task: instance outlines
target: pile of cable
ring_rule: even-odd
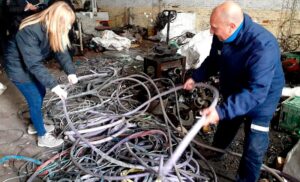
[[[118,77],[117,70],[110,68],[101,68],[96,71],[84,71],[88,75],[79,75],[79,84],[75,85],[64,85],[69,94],[68,98],[65,103],[54,97],[50,97],[46,102],[46,112],[55,120],[55,125],[59,127],[73,145],[70,150],[69,159],[65,159],[65,162],[61,163],[58,169],[64,169],[62,173],[67,173],[71,180],[82,178],[87,178],[86,175],[93,179],[108,181],[128,181],[132,180],[153,181],[160,178],[160,170],[170,157],[181,139],[177,130],[167,114],[162,101],[162,97],[166,97],[176,94],[182,87],[175,87],[170,83],[167,88],[160,88],[157,83],[163,80],[153,80],[143,75],[133,75],[125,77]],[[164,177],[164,181],[207,181],[214,175],[208,175],[201,172],[200,163],[196,159],[194,150],[189,146],[183,153],[173,169]],[[150,103],[159,99],[163,113],[163,118],[158,118],[146,112]],[[43,178],[56,181],[60,177],[59,173],[55,174],[51,171],[51,175],[47,175]],[[141,102],[138,98],[140,92],[144,93],[145,101]],[[33,179],[41,173],[36,171],[29,179]],[[145,120],[146,116],[152,118],[150,123],[150,121]],[[205,87],[204,83],[196,86]],[[215,174],[211,170],[209,174]],[[76,175],[73,175],[75,170]]]
[[[295,51],[299,48],[300,44],[300,36],[299,32],[296,32],[297,29],[293,28],[299,26],[300,21],[295,19],[288,19],[284,21],[283,21],[279,27],[279,33],[278,38],[280,45],[281,48],[283,52],[288,52]]]
[[[54,122],[57,131],[66,136],[65,144],[60,148],[41,153],[33,158],[43,163],[39,165],[28,161],[19,169],[19,181],[32,181],[39,177],[42,181],[54,182],[69,182],[120,181],[124,182],[139,181],[151,182],[156,181],[185,181],[189,182],[198,181],[218,181],[213,169],[202,155],[191,145],[181,146],[188,143],[182,136],[182,126],[180,113],[178,91],[182,90],[182,86],[175,87],[171,80],[165,79],[159,79],[153,80],[144,75],[121,76],[122,64],[117,63],[117,67],[105,67],[107,61],[101,62],[95,59],[81,64],[78,70],[79,83],[75,85],[62,85],[68,92],[68,97],[65,102],[53,95],[48,95],[44,104],[46,113]],[[173,120],[169,118],[165,102],[167,100],[171,100],[175,103],[173,111],[180,123],[175,124]],[[196,84],[198,89],[209,89],[212,93],[212,100],[210,105],[215,105],[218,95],[212,86],[204,84]],[[162,115],[158,116],[148,112],[149,107],[154,101],[158,102]],[[67,83],[66,77],[61,77],[61,83]],[[174,159],[174,155],[180,147],[180,152]]]
[[[161,130],[146,130],[127,135],[121,138],[117,138],[121,141],[108,142],[97,149],[102,151],[105,155],[97,155],[93,151],[94,155],[86,155],[90,149],[82,146],[74,145],[71,150],[71,157],[74,164],[79,168],[86,173],[108,181],[119,180],[132,180],[153,181],[159,178],[158,173],[159,167],[162,166],[166,159],[168,159],[170,155],[166,133]],[[196,181],[196,179],[209,179],[209,178],[200,173],[200,167],[194,156],[193,152],[190,148],[181,159],[181,160],[177,167],[179,174],[184,181]],[[167,176],[169,181],[178,181],[178,180],[175,170]],[[191,178],[189,173],[194,174]],[[177,144],[174,140],[172,144]]]

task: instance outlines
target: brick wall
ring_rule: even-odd
[[[145,27],[151,25],[151,19],[155,20],[157,13],[163,10],[157,7],[154,8],[150,7],[133,7],[129,8],[123,7],[114,7],[102,6],[101,10],[109,12],[111,22],[110,23],[112,27],[125,25],[128,21],[127,22],[129,16],[132,24],[139,25]],[[281,10],[275,10],[251,9],[244,9],[244,11],[252,17],[254,21],[262,25],[270,31],[276,36],[278,35],[278,27],[282,20]],[[190,7],[180,7],[176,8],[172,7],[165,7],[165,9],[174,9],[179,12],[189,12],[196,13],[196,23],[197,31],[203,30],[209,28],[209,19],[212,8]],[[298,22],[292,30],[296,33],[300,33],[300,25]],[[299,20],[299,11],[296,15]]]

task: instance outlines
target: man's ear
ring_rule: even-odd
[[[233,30],[235,30],[237,26],[233,23],[229,23],[230,28]]]

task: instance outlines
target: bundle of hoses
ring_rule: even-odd
[[[66,102],[62,102],[54,98],[47,101],[49,112],[70,140],[72,147],[63,151],[47,161],[33,173],[28,181],[32,181],[36,176],[43,176],[43,180],[66,181],[70,180],[93,181],[152,181],[156,180],[171,181],[217,181],[216,176],[212,168],[209,164],[201,165],[198,159],[206,162],[204,158],[191,145],[187,145],[201,126],[202,121],[196,124],[197,127],[182,140],[176,127],[171,121],[167,114],[161,98],[175,93],[183,87],[175,87],[171,84],[165,92],[154,83],[162,80],[152,80],[143,75],[135,75],[119,78],[114,69],[103,68],[109,73],[95,73],[79,77],[80,81],[78,86],[67,86],[70,95]],[[146,112],[149,105],[154,100],[160,101],[163,114],[163,118],[159,118]],[[136,99],[137,90],[143,90],[148,100],[142,103]],[[216,100],[218,96],[214,89],[208,85],[202,84],[198,84],[197,86],[211,89],[214,96],[213,106],[216,104]],[[200,169],[202,168],[209,169],[208,172]]]
[[[159,178],[159,171],[171,156],[176,146],[180,143],[181,139],[177,130],[168,117],[163,104],[161,106],[164,113],[163,119],[154,117],[146,111],[152,101],[157,100],[162,101],[162,97],[175,93],[183,87],[174,87],[170,84],[171,89],[161,92],[153,80],[143,75],[134,75],[126,77],[112,79],[104,84],[105,81],[97,81],[98,87],[94,86],[82,93],[83,88],[90,88],[82,83],[93,83],[92,79],[104,76],[94,73],[91,75],[87,75],[83,78],[79,77],[81,86],[75,87],[66,87],[70,95],[65,103],[53,98],[47,101],[48,109],[51,108],[48,112],[54,116],[55,120],[60,126],[64,126],[65,133],[73,144],[70,150],[70,155],[64,154],[64,170],[70,177],[71,170],[74,170],[73,163],[79,170],[81,175],[73,177],[77,179],[83,178],[87,179],[86,174],[93,178],[102,179],[106,181],[123,180],[133,180],[152,181]],[[215,177],[214,171],[202,173],[199,161],[195,159],[201,158],[190,145],[180,158],[175,168],[168,173],[165,181],[206,181]],[[147,93],[148,100],[143,103],[138,102],[135,98],[137,88],[142,89]],[[44,176],[50,179],[59,179],[61,175],[52,173]],[[29,181],[33,179],[44,171],[42,170],[34,172]],[[157,92],[156,96],[149,88],[150,87]],[[196,86],[206,87],[208,85],[200,84]],[[53,112],[60,112],[63,110],[65,115]],[[210,166],[205,168],[213,169]],[[77,106],[81,106],[78,110]]]

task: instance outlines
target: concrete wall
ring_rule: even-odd
[[[151,0],[153,1],[145,0],[98,0],[98,6],[101,11],[108,11],[110,18],[110,24],[112,27],[125,25],[129,23],[146,27],[151,26],[151,19],[155,20],[157,13],[165,9],[173,9],[179,12],[191,12],[196,13],[196,23],[197,31],[203,30],[209,28],[209,18],[212,8],[224,1],[220,0],[181,0],[183,1],[175,0]],[[236,1],[241,5],[245,12],[249,14],[255,21],[264,26],[269,30],[276,36],[278,35],[278,28],[282,21],[284,16],[281,11],[282,7],[283,1],[286,2],[287,0],[240,0]],[[300,25],[297,24],[295,30],[298,34],[300,30]],[[296,14],[297,18],[300,19],[298,10]]]
[[[222,2],[224,1],[222,0],[170,0],[122,0],[124,1],[118,0],[98,0],[98,5],[103,6],[125,7],[139,7],[152,6],[165,5],[167,6],[172,5],[181,6],[200,7],[213,7]],[[235,1],[241,5],[241,6],[245,8],[268,9],[281,9],[283,0],[237,0]]]

